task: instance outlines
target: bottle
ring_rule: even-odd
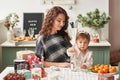
[[[46,77],[46,73],[44,67],[44,56],[42,56],[41,59],[41,77],[44,78]]]
[[[70,67],[72,71],[75,71],[76,66],[75,68],[75,62],[74,55],[70,57]]]

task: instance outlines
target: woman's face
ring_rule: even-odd
[[[79,38],[76,42],[78,46],[79,49],[83,52],[85,52],[87,50],[89,43],[89,41],[85,38]]]
[[[62,14],[57,14],[59,15],[55,18],[53,26],[53,29],[55,32],[60,31],[65,24],[65,15],[61,13]]]

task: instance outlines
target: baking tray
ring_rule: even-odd
[[[36,44],[36,40],[32,41],[17,41],[19,42],[14,41],[15,46],[28,44]]]

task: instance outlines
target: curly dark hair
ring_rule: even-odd
[[[63,36],[63,38],[68,38],[66,39],[70,40],[70,36],[69,38],[68,33],[65,32],[68,26],[68,22],[69,16],[68,16],[66,11],[61,7],[57,6],[55,6],[49,10],[48,11],[43,22],[42,27],[39,33],[41,35],[50,35],[52,31],[52,27],[54,26],[52,26],[55,19],[59,14],[64,14],[65,16],[65,24],[61,30],[57,32],[59,33],[59,34]]]

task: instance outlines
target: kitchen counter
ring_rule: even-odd
[[[16,59],[16,52],[19,51],[30,50],[35,51],[35,44],[36,46],[35,42],[37,41],[30,41],[32,42],[27,41],[26,43],[22,42],[24,43],[20,43],[10,42],[7,41],[3,43],[0,45],[1,47],[2,53],[1,60],[2,58],[1,62],[2,60],[2,65],[0,67],[0,71],[4,69],[4,68],[8,66],[13,65],[13,60]]]
[[[7,42],[7,41],[1,44],[2,52],[2,58],[1,56],[2,60],[2,68],[4,68],[10,65],[13,65],[13,61],[16,57],[16,53],[17,51],[30,50],[35,51],[35,44],[36,46],[35,42],[37,41],[31,42],[26,42],[28,43],[21,42],[23,43],[18,43],[16,46],[16,44],[12,42]],[[92,51],[93,53],[93,58],[94,62],[92,63],[97,64],[110,64],[110,48],[111,44],[107,41],[99,41],[101,42],[97,43],[90,42],[88,49]]]
[[[3,43],[2,42],[1,47],[35,47],[36,45],[36,41],[26,41],[22,42],[24,41],[20,42],[14,42],[10,41],[12,42],[7,41]]]
[[[3,43],[2,42],[1,47],[18,47],[16,46],[21,47],[35,47],[36,45],[36,43],[35,45],[36,41],[31,41],[17,42],[9,42],[7,41]],[[95,43],[91,41],[90,40],[89,46],[111,46],[111,45],[106,39],[105,41],[100,41],[99,43]]]
[[[111,46],[111,44],[106,40],[102,41],[98,42],[100,43],[96,43],[91,41],[89,44],[89,46]]]

